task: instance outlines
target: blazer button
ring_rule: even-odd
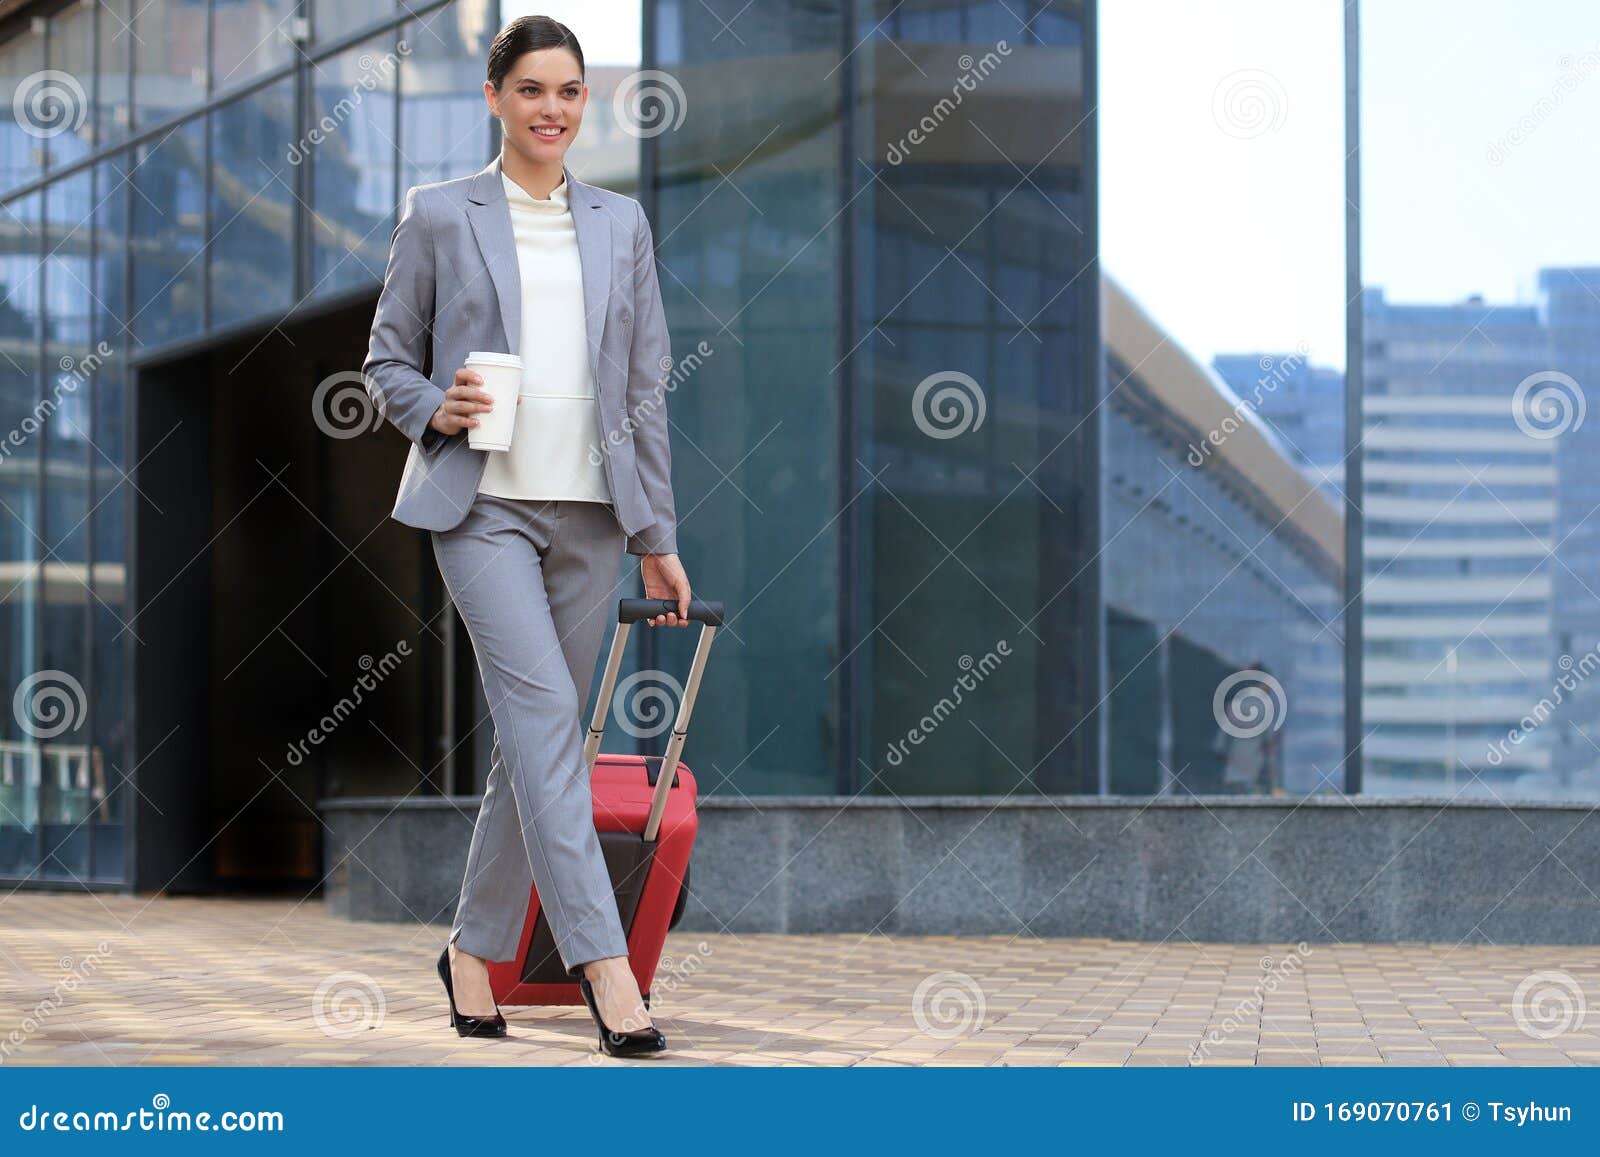
[[[622,324],[626,325],[631,323],[631,315],[629,311],[624,310],[620,319]]]

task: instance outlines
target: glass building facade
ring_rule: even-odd
[[[650,217],[676,361],[670,405],[681,551],[697,592],[729,604],[688,753],[704,792],[759,797],[1303,794],[1448,788],[1451,751],[1516,721],[1509,708],[1547,683],[1556,657],[1595,645],[1583,442],[1491,447],[1505,382],[1556,364],[1583,378],[1596,363],[1593,267],[1547,262],[1536,307],[1403,307],[1373,291],[1353,323],[1366,337],[1348,380],[1337,351],[1290,349],[1263,330],[1202,347],[1170,326],[1160,272],[1130,253],[1128,277],[1102,265],[1107,168],[1168,253],[1227,254],[1209,221],[1187,218],[1182,186],[1123,169],[1126,139],[1182,157],[1193,125],[1104,95],[1136,80],[1135,28],[1119,23],[1112,53],[1094,0],[621,0],[541,5],[584,38],[591,99],[568,162],[581,178],[640,198]],[[0,642],[13,708],[0,723],[0,878],[53,884],[145,887],[316,883],[319,798],[475,794],[494,740],[472,653],[438,582],[426,536],[386,518],[407,446],[392,428],[328,437],[322,389],[358,366],[404,190],[476,172],[500,145],[481,94],[488,43],[514,4],[307,0],[111,0],[28,6],[0,26],[0,69],[16,95],[0,123],[0,421],[8,432],[0,465]],[[1583,796],[1595,745],[1556,727],[1518,750],[1535,790]],[[686,671],[694,632],[636,632],[623,720]],[[1457,700],[1411,685],[1460,617],[1484,611],[1526,555],[1518,601],[1456,650]],[[1440,466],[1440,429],[1507,473],[1504,490],[1429,522],[1461,464]],[[1345,227],[1346,200],[1335,175],[1329,203],[1311,198],[1280,242]],[[1294,96],[1313,133],[1347,117],[1347,92],[1326,83]],[[395,669],[336,731],[325,720],[363,671]],[[661,749],[666,720],[611,730],[605,749]],[[1570,539],[1566,554],[1496,547],[1514,520],[1531,540]],[[1343,302],[1343,254],[1311,270]],[[1316,35],[1340,42],[1344,6],[1327,3]],[[1250,128],[1222,111],[1210,128],[1236,141]],[[1211,181],[1253,161],[1217,152]],[[1435,357],[1464,328],[1485,336]]]

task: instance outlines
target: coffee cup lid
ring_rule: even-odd
[[[467,364],[476,363],[522,368],[522,359],[516,355],[495,352],[473,351],[466,357]]]

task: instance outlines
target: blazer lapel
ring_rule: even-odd
[[[487,266],[498,301],[509,353],[518,354],[521,349],[521,314],[520,269],[498,155],[469,182],[467,216]],[[612,225],[595,189],[577,180],[564,168],[569,206],[577,238],[582,275],[586,335],[590,351],[591,370],[598,390],[600,346],[611,282]]]

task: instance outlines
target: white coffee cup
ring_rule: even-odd
[[[482,377],[480,388],[491,394],[493,402],[491,411],[474,414],[479,424],[467,428],[469,448],[489,451],[506,451],[510,449],[518,407],[517,400],[523,381],[523,363],[518,355],[484,351],[472,351],[464,364]]]

